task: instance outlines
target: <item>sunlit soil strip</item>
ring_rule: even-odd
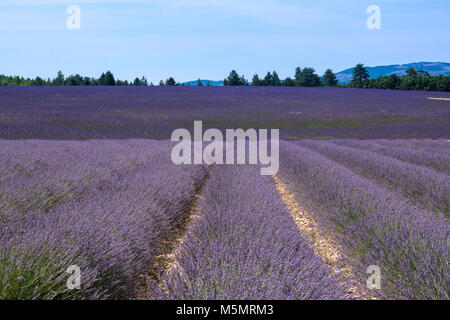
[[[446,101],[450,101],[450,98],[438,97],[429,97],[426,99],[433,100],[437,100]]]
[[[294,197],[283,183],[277,176],[273,176],[274,181],[277,189],[280,193],[283,201],[287,207],[300,232],[306,236],[311,243],[316,254],[321,257],[325,264],[331,268],[333,274],[339,273],[345,282],[351,284],[350,290],[346,293],[346,297],[351,297],[361,299],[368,299],[370,298],[365,289],[357,285],[359,282],[354,276],[352,267],[347,265],[343,265],[340,247],[334,240],[327,236],[321,231],[319,226],[312,217],[305,212],[298,204],[295,200]]]
[[[210,174],[210,167],[208,173],[201,184],[197,189],[189,208],[178,224],[161,240],[159,248],[159,254],[154,259],[151,267],[147,276],[143,275],[140,276],[140,282],[142,283],[142,287],[136,299],[147,299],[149,295],[146,290],[147,286],[147,281],[151,281],[159,285],[164,291],[165,287],[164,283],[159,283],[160,279],[159,275],[162,272],[169,274],[175,269],[181,269],[176,257],[186,239],[189,232],[198,220],[200,218],[199,211],[199,203],[202,198],[201,194]]]

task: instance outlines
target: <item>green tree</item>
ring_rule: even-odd
[[[81,80],[81,85],[84,86],[90,86],[91,84],[91,79],[88,77],[83,77],[82,82]]]
[[[164,82],[165,86],[176,86],[177,83],[176,82],[174,78],[173,77],[169,77],[165,82],[165,84]]]
[[[32,81],[32,85],[38,86],[42,86],[44,85],[44,81],[41,77],[37,76],[35,79],[35,80]]]
[[[338,81],[336,77],[336,76],[331,69],[327,69],[324,74],[322,80],[324,85],[328,87],[334,87],[337,85]]]
[[[277,71],[273,71],[272,80],[272,85],[275,86],[280,86],[281,84],[281,82],[277,73],[275,72]]]
[[[255,73],[253,76],[252,81],[252,86],[261,86],[262,84],[260,79],[258,75],[258,74]]]
[[[200,77],[197,81],[197,86],[203,86],[202,81],[201,83]]]
[[[295,71],[295,77],[294,75],[295,79],[296,85],[300,85],[300,83],[302,79],[302,69],[299,67],[297,67]]]
[[[264,86],[272,86],[273,84],[273,77],[271,73],[269,72],[268,71],[262,82]]]
[[[243,75],[241,76],[239,76],[237,72],[234,70],[232,70],[229,75],[225,80],[224,78],[224,86],[247,86],[248,84],[248,82]]]
[[[315,69],[310,67],[305,67],[300,73],[299,75],[296,74],[296,80],[298,76],[297,84],[298,86],[307,87],[321,86],[321,81],[319,76],[315,73]]]
[[[289,86],[294,87],[296,84],[295,80],[294,80],[289,77],[287,78],[286,79],[282,81],[281,85],[284,86]]]
[[[61,86],[65,84],[64,83],[65,79],[63,74],[62,71],[58,71],[56,78],[53,79],[52,84],[57,86]]]
[[[110,71],[105,72],[107,73],[102,73],[102,74],[98,80],[99,85],[108,86],[114,86],[115,84],[115,79],[113,75]]]
[[[370,75],[368,71],[364,66],[364,65],[360,63],[358,64],[357,64],[352,73],[352,79],[350,83],[350,86],[356,88],[363,88],[365,84],[368,80],[370,77]]]

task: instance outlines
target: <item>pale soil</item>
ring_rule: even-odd
[[[209,177],[210,169],[208,174],[205,178],[201,186],[197,190],[193,200],[185,214],[180,221],[164,238],[161,242],[158,250],[159,254],[153,259],[152,265],[147,274],[140,275],[138,280],[140,285],[137,296],[137,300],[148,299],[149,295],[147,283],[150,281],[157,284],[164,290],[164,285],[159,278],[161,272],[169,274],[174,268],[181,269],[176,257],[180,251],[184,242],[186,241],[187,236],[200,217],[199,213],[199,203],[202,198],[202,191]]]
[[[320,226],[296,201],[293,196],[281,180],[277,176],[273,176],[274,181],[277,189],[280,193],[283,201],[289,210],[292,217],[296,224],[299,231],[306,236],[311,243],[315,253],[322,258],[323,262],[331,269],[333,274],[339,274],[342,278],[343,284],[351,287],[345,296],[360,299],[371,299],[367,289],[354,275],[354,271],[352,267],[345,263],[341,253],[343,248],[335,241],[331,235],[326,233]]]
[[[450,98],[440,97],[429,97],[426,99],[433,100],[439,100],[446,101],[450,101]]]

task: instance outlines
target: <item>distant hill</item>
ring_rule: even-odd
[[[209,81],[211,86],[223,86],[224,82],[225,81],[204,80],[200,80],[202,84],[206,86],[208,82]],[[198,82],[198,80],[194,80],[194,81],[185,82],[183,83],[184,85],[193,86],[197,86]]]
[[[432,75],[450,75],[450,63],[438,62],[419,62],[415,63],[411,63],[407,64],[370,67],[366,66],[372,78],[394,74],[400,75],[404,75],[406,70],[412,67],[418,70],[423,70],[428,72]],[[352,78],[352,73],[354,68],[351,68],[337,73],[336,76],[340,83],[348,83]]]
[[[400,75],[404,75],[406,70],[412,67],[418,70],[422,70],[426,71],[432,75],[450,75],[450,63],[438,62],[417,62],[413,63],[398,65],[400,64],[393,65],[381,66],[369,67],[365,66],[368,70],[372,78],[388,75],[395,74]],[[352,73],[354,68],[351,68],[341,71],[336,74],[339,83],[348,83],[352,78]],[[224,81],[217,81],[209,80],[211,86],[223,86]],[[184,85],[197,86],[198,79],[193,81],[185,82]],[[208,80],[201,80],[202,84],[205,85],[207,84]]]

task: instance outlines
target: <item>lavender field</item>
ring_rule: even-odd
[[[371,90],[300,88],[188,88],[181,87],[115,88],[0,87],[0,299],[281,299],[292,300],[315,299],[449,299],[450,164],[450,101],[426,99],[450,96],[436,93]],[[176,165],[172,163],[170,133],[177,128],[191,129],[194,120],[203,120],[204,126],[212,128],[280,128],[280,171],[274,176],[261,176],[258,165]],[[81,289],[73,290],[67,287],[67,267],[78,265],[82,272]],[[367,267],[377,265],[381,273],[381,287],[371,291],[367,286]]]
[[[202,120],[205,127],[223,129],[232,128],[276,128],[281,130],[281,137],[288,140],[309,138],[322,139],[345,138],[370,139],[385,138],[448,138],[450,134],[449,101],[430,100],[429,97],[450,97],[449,93],[352,89],[320,88],[256,87],[156,87],[0,87],[0,139],[45,139],[58,140],[146,138],[151,139],[168,139],[175,128],[192,128],[193,120]]]

